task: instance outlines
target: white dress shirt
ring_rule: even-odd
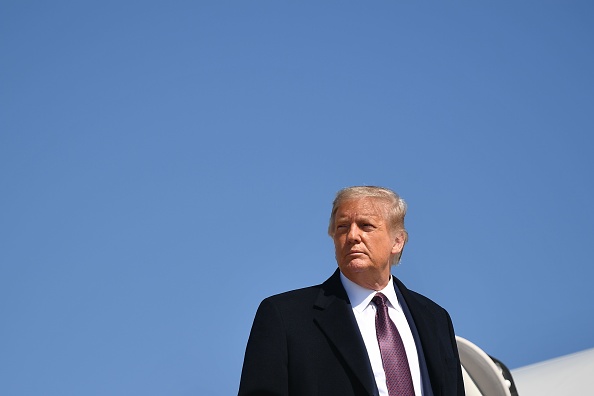
[[[410,327],[397,297],[392,279],[384,289],[377,291],[364,288],[347,279],[341,272],[340,277],[352,306],[353,312],[366,347],[380,396],[388,396],[385,373],[383,367],[375,326],[376,305],[370,301],[378,291],[382,293],[388,298],[388,314],[396,326],[404,344],[412,378],[415,395],[422,395],[422,385],[417,350]]]

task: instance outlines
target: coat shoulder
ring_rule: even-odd
[[[417,306],[421,306],[431,311],[436,312],[446,313],[447,315],[447,310],[437,303],[424,295],[409,289],[399,280],[395,278],[395,282],[408,304],[414,303]]]
[[[258,310],[271,310],[275,312],[279,315],[284,318],[299,316],[306,314],[313,306],[320,292],[320,285],[317,285],[285,292],[267,297],[261,302]]]
[[[304,302],[313,302],[319,293],[321,285],[315,285],[294,290],[288,291],[270,296],[264,299],[263,302],[266,302],[276,304],[300,304]]]

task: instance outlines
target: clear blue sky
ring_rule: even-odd
[[[237,389],[245,345],[256,308],[265,296],[322,282],[335,270],[332,243],[325,232],[332,199],[339,188],[360,183],[392,187],[407,200],[410,241],[395,272],[408,287],[435,300],[451,312],[457,333],[514,368],[594,346],[594,263],[591,251],[594,234],[594,23],[594,7],[590,1],[481,1],[429,2],[407,1],[196,1],[3,1],[0,5],[0,317],[0,395],[233,395]]]

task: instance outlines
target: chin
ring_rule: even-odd
[[[369,267],[368,263],[364,262],[361,262],[357,260],[354,260],[340,267],[343,272],[358,273],[360,273],[366,271]]]

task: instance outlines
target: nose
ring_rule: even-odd
[[[360,236],[359,229],[356,224],[351,224],[347,236],[347,241],[350,243],[356,244],[360,242]]]

